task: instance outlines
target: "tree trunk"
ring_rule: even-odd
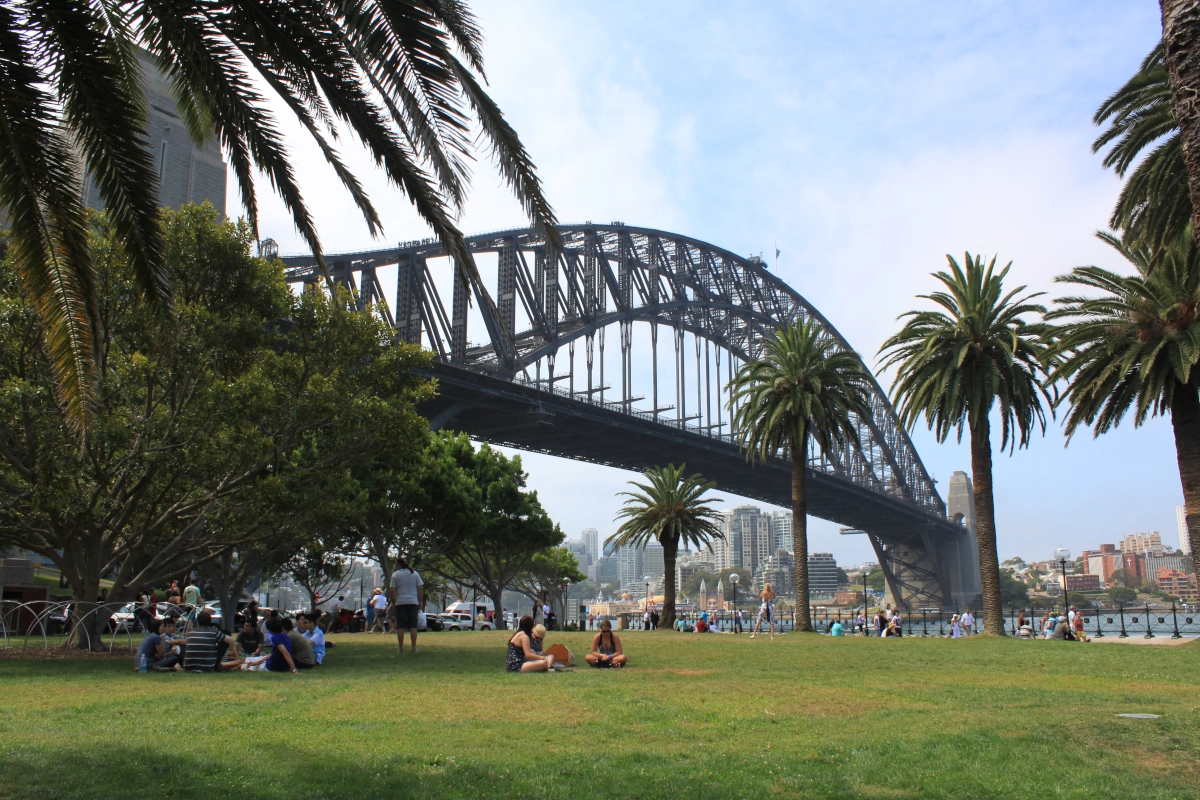
[[[502,599],[503,591],[503,587],[491,586],[486,587],[487,595],[492,601],[494,609],[493,616],[493,624],[497,630],[505,630],[507,627],[503,615]],[[471,614],[474,618],[474,609]]]
[[[794,552],[795,601],[794,624],[796,631],[812,631],[809,591],[807,529],[806,469],[807,465],[808,437],[806,431],[801,437],[800,447],[792,447],[792,500]]]
[[[980,421],[971,431],[971,454],[976,532],[982,592],[984,632],[988,635],[1005,636],[1002,607],[994,505],[992,486],[992,463],[990,443],[990,419],[982,412]]]
[[[1194,386],[1176,384],[1171,409],[1178,464],[1184,499],[1187,526],[1194,569],[1200,568],[1200,403]],[[1146,576],[1150,580],[1156,576]]]
[[[676,564],[678,545],[678,537],[674,536],[661,541],[663,549],[664,567],[664,598],[660,626],[664,629],[670,630],[674,628],[675,620],[675,610],[677,590],[676,581]]]
[[[1192,0],[1160,0],[1164,51],[1164,62],[1171,94],[1172,111],[1179,128],[1184,162],[1188,174],[1189,192],[1192,203],[1194,224],[1200,231],[1200,5]]]

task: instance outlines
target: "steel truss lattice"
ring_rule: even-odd
[[[467,238],[472,254],[495,254],[496,282],[490,291],[480,280],[464,281],[455,269],[448,310],[435,284],[430,262],[440,258],[449,270],[441,243],[427,239],[377,251],[327,256],[334,278],[354,291],[361,308],[372,307],[396,329],[398,339],[432,349],[443,393],[432,419],[457,425],[484,439],[634,469],[646,459],[634,446],[615,453],[535,440],[545,432],[520,433],[529,420],[543,427],[569,415],[576,425],[592,424],[611,434],[630,426],[651,431],[652,436],[709,452],[735,451],[723,387],[732,371],[758,354],[763,337],[782,322],[815,318],[842,348],[851,346],[816,308],[772,273],[760,259],[742,257],[691,237],[615,223],[561,226],[562,249],[552,248],[535,230],[507,230]],[[945,519],[945,507],[881,387],[872,384],[871,416],[854,420],[858,445],[811,451],[810,473],[842,493],[824,515],[871,532],[875,544],[904,545],[908,579],[895,581],[907,599],[949,604],[951,595],[936,552],[963,532]],[[290,283],[313,283],[321,280],[313,258],[284,258]],[[787,506],[776,490],[742,486],[731,476],[721,488]],[[665,347],[674,360],[673,397],[660,396],[660,350]],[[388,305],[377,269],[396,264],[395,308]],[[484,324],[484,343],[472,344],[467,331],[471,300]],[[618,375],[606,374],[605,343],[620,350]],[[507,426],[494,421],[500,408],[531,410]],[[650,368],[649,397],[634,396],[634,380]],[[837,513],[857,497],[878,513]],[[649,348],[633,332],[634,324],[649,326]],[[917,579],[916,569],[939,574],[942,579]],[[890,514],[905,523],[893,526],[879,521]],[[474,430],[464,422],[474,413]]]

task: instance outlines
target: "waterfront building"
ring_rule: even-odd
[[[1194,573],[1193,561],[1190,556],[1173,554],[1156,557],[1150,556],[1144,557],[1144,571],[1147,576],[1156,576],[1161,568],[1175,570],[1185,573]]]
[[[808,558],[809,590],[810,597],[818,595],[827,595],[831,597],[838,591],[837,564],[831,553],[811,553]]]
[[[1103,587],[1100,582],[1099,576],[1090,574],[1079,574],[1077,575],[1067,575],[1067,589],[1072,592],[1097,591]]]
[[[648,575],[656,579],[661,579],[665,576],[664,555],[662,546],[658,544],[653,544],[648,546],[644,549],[643,560],[644,575]]]
[[[1159,590],[1169,595],[1190,600],[1200,598],[1200,592],[1197,588],[1197,580],[1194,574],[1189,575],[1181,571],[1168,568],[1160,568],[1156,575],[1156,582]]]
[[[766,583],[770,583],[774,592],[778,596],[793,596],[795,591],[794,578],[794,558],[785,548],[781,547],[776,550],[775,554],[765,561],[755,576],[754,591],[760,593]]]
[[[639,593],[633,590],[640,590],[641,595],[645,593],[645,588],[643,578],[645,571],[644,549],[639,547],[622,546],[618,553],[620,568],[620,583],[622,590],[634,595]]]
[[[770,547],[772,553],[777,553],[781,548],[790,553],[794,553],[793,520],[791,511],[779,511],[769,514],[770,534]]]

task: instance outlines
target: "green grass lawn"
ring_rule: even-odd
[[[394,637],[343,635],[322,669],[299,676],[242,673],[230,675],[134,674],[130,660],[0,660],[0,798],[413,798],[582,797],[661,798],[785,797],[826,798],[1194,798],[1200,795],[1200,642],[1173,648],[1000,640],[881,640],[790,635],[771,640],[661,632],[625,634],[631,665],[627,670],[517,675],[503,672],[504,632],[425,634],[419,654],[396,655]],[[583,652],[586,634],[550,635]],[[1158,720],[1121,719],[1122,711],[1162,714]]]

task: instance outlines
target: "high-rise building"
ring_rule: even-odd
[[[836,593],[838,586],[836,559],[829,553],[813,553],[808,556],[809,595],[832,595]]]
[[[777,553],[781,548],[790,553],[794,552],[792,512],[788,511],[778,511],[770,514],[770,545],[772,553]]]
[[[742,567],[752,572],[774,552],[771,548],[772,534],[772,518],[756,506],[738,506],[721,514],[718,523],[725,535],[723,568]]]
[[[1190,537],[1188,532],[1186,507],[1181,505],[1176,507],[1177,523],[1181,551],[1186,554],[1191,554],[1192,551]]]
[[[580,571],[587,572],[592,563],[592,558],[589,554],[585,542],[569,541],[564,545],[569,552],[575,556]]]
[[[754,588],[755,592],[761,592],[765,584],[770,584],[777,597],[794,595],[795,590],[794,579],[794,560],[792,554],[786,549],[781,547],[776,550],[774,555],[766,560],[756,574]]]
[[[632,595],[639,586],[644,591],[644,579],[645,572],[644,556],[645,552],[643,548],[624,546],[619,549],[618,555],[620,567],[620,582],[622,590],[629,591]]]
[[[593,527],[587,527],[582,530],[581,535],[581,542],[585,545],[587,554],[594,560],[598,559],[601,554],[599,547],[599,537],[598,530]]]
[[[664,552],[662,546],[656,544],[647,546],[644,550],[643,560],[644,575],[648,575],[656,579],[664,577],[665,573],[664,560]]]
[[[713,571],[717,572],[730,568],[729,557],[729,544],[726,538],[718,538],[711,541],[706,549],[701,551],[702,555],[713,564]],[[718,520],[718,524],[727,536],[727,521],[723,516]]]
[[[620,562],[619,556],[603,556],[597,560],[597,579],[599,584],[619,584],[621,579]]]
[[[1164,553],[1160,533],[1154,530],[1153,532],[1138,533],[1125,536],[1118,545],[1121,553],[1132,553],[1142,555],[1160,556]]]

